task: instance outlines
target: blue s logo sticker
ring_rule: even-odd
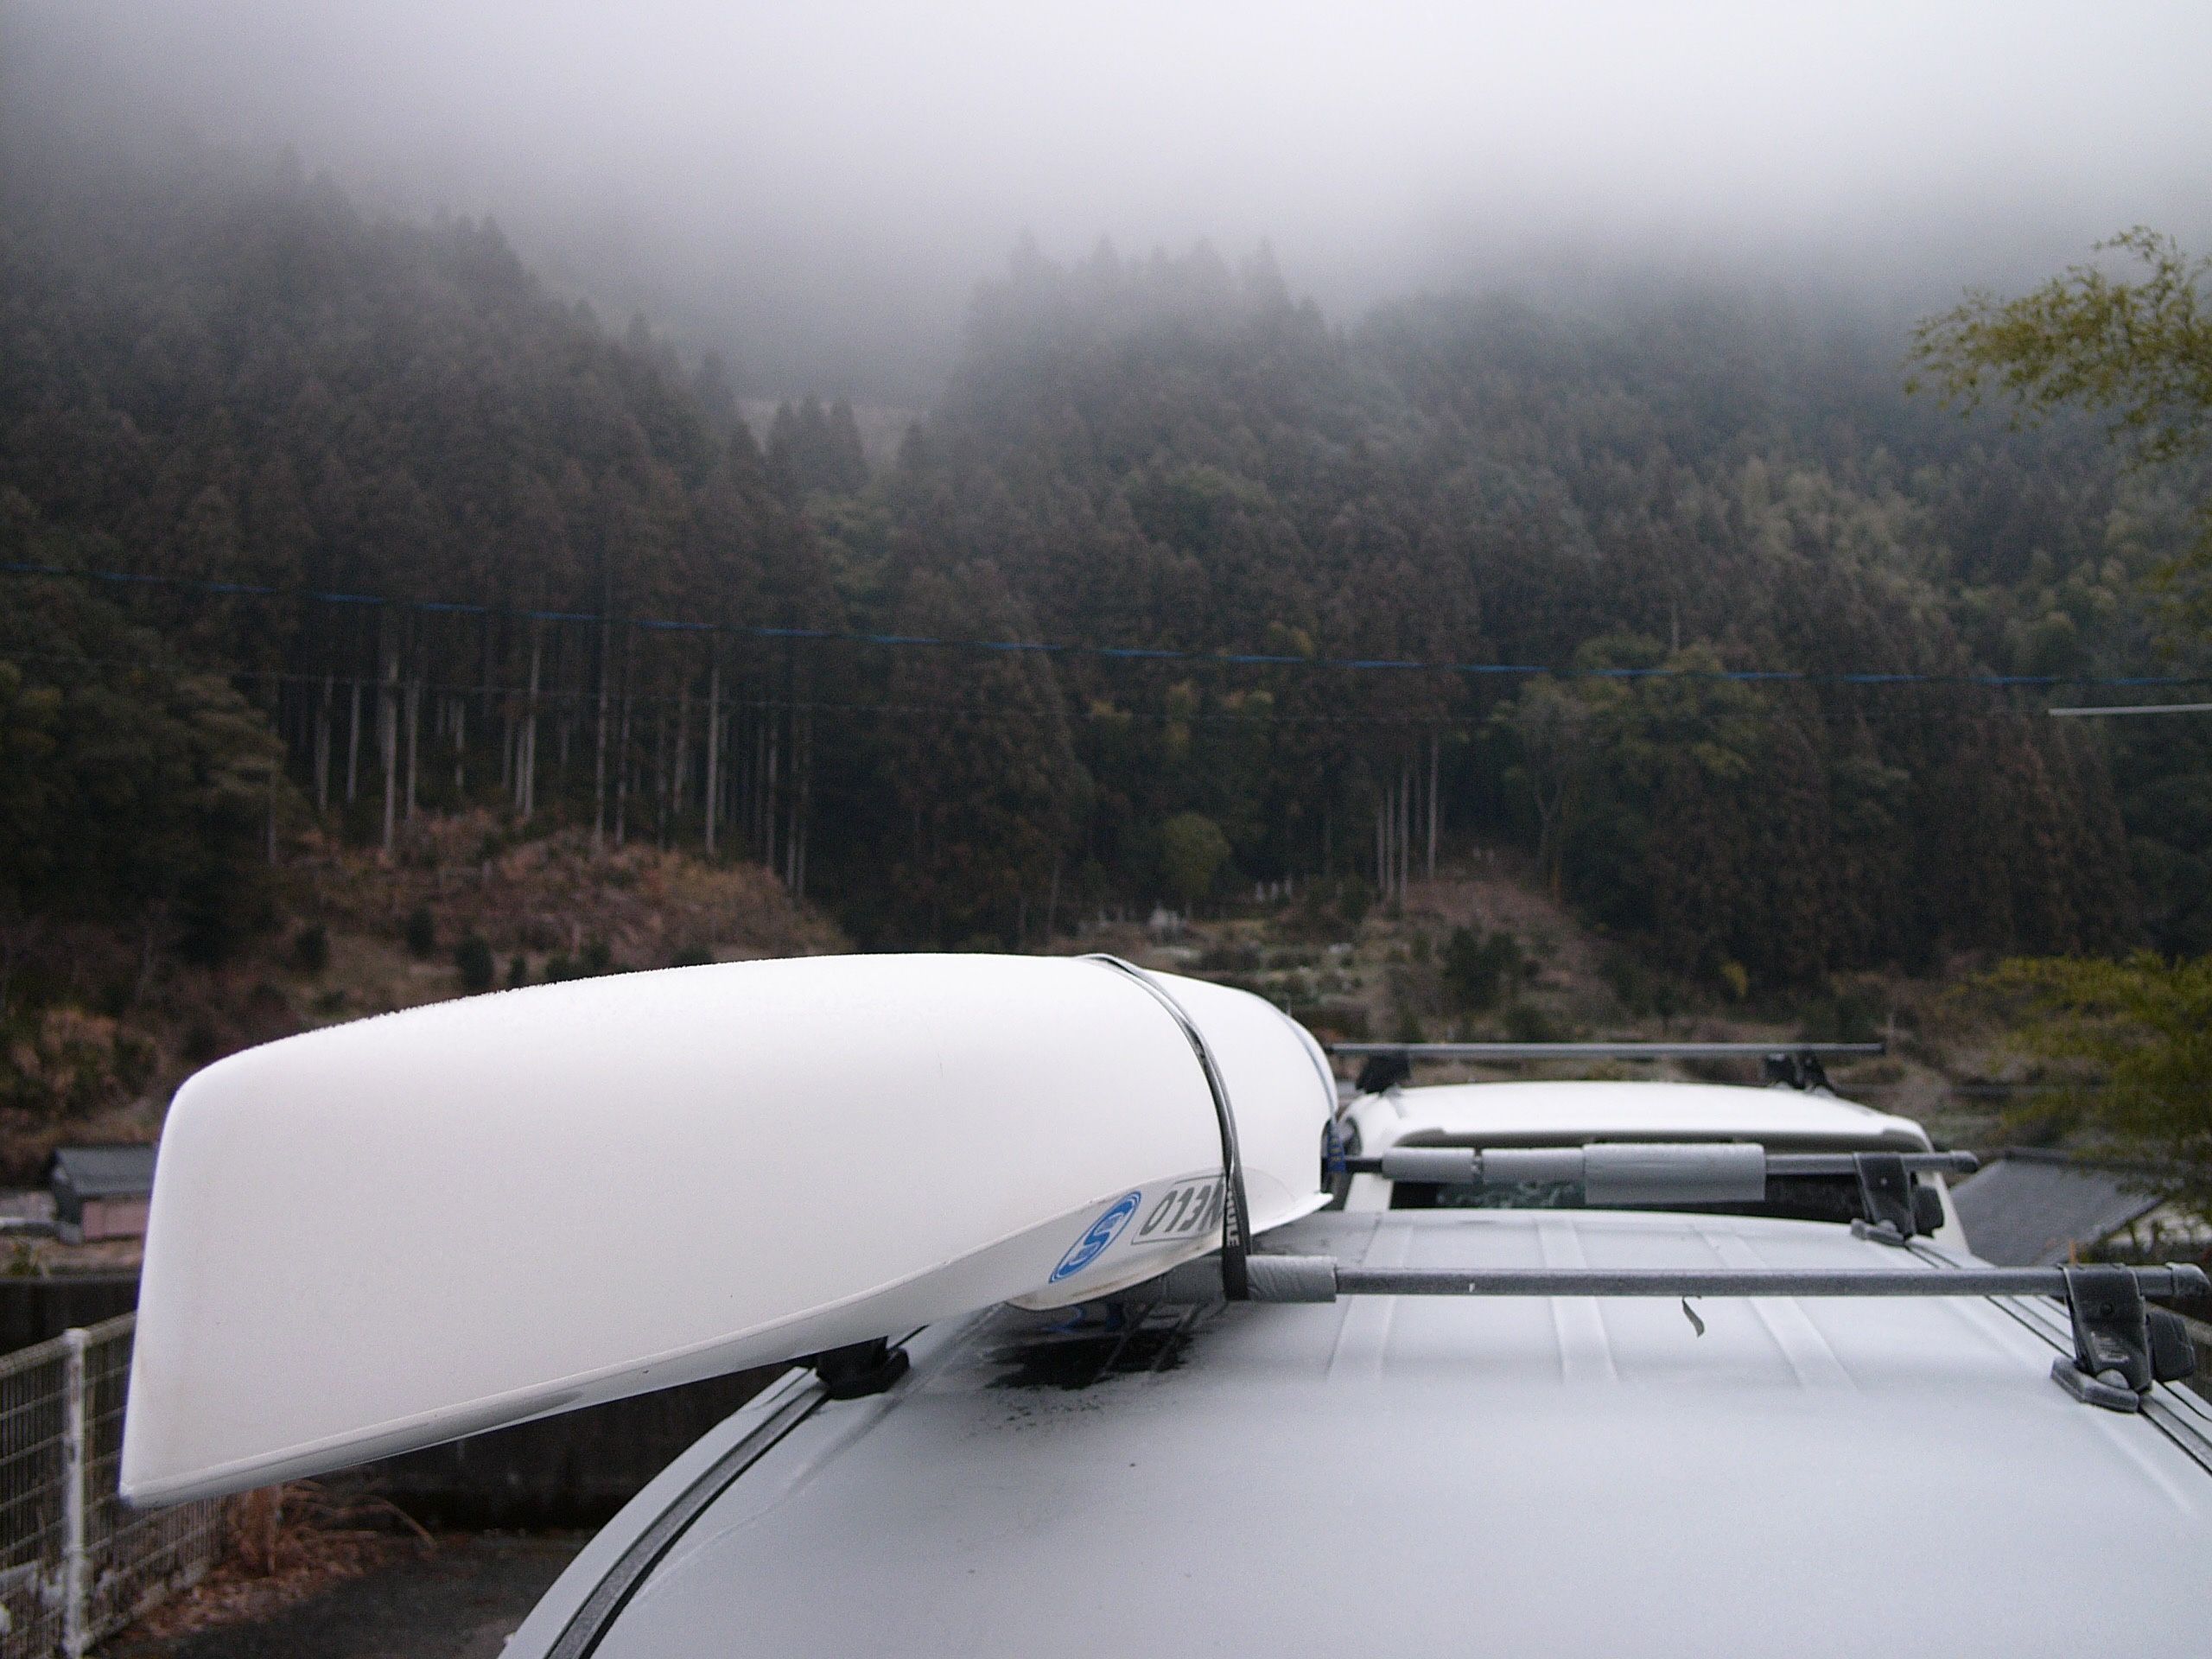
[[[1095,1219],[1058,1263],[1047,1282],[1058,1283],[1090,1266],[1113,1244],[1141,1205],[1141,1191],[1132,1191],[1119,1198]]]

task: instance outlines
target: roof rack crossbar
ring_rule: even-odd
[[[1605,1268],[1370,1268],[1346,1266],[1332,1257],[1255,1255],[1247,1257],[1255,1301],[1328,1301],[1351,1295],[1512,1297],[1851,1297],[1961,1298],[2039,1295],[2069,1298],[2069,1269],[2056,1267],[1984,1268],[1938,1271],[1926,1267],[1867,1269]],[[2148,1297],[2200,1296],[2212,1291],[2204,1270],[2190,1263],[2113,1268]],[[1220,1300],[1218,1263],[1210,1256],[1173,1269],[1154,1282],[1164,1301],[1192,1303]]]
[[[1733,1190],[1736,1179],[1758,1183],[1775,1177],[1856,1176],[1859,1153],[1771,1153],[1754,1142],[1648,1143],[1609,1141],[1553,1147],[1478,1148],[1444,1147],[1398,1147],[1375,1156],[1342,1158],[1338,1163],[1344,1173],[1445,1185],[1501,1185],[1546,1180],[1586,1185],[1592,1178],[1649,1176],[1656,1183],[1710,1176],[1731,1183],[1732,1190],[1712,1201],[1755,1200],[1762,1195],[1758,1187]],[[1905,1173],[1969,1174],[1980,1168],[1980,1160],[1970,1151],[1897,1154]]]
[[[2212,1280],[2195,1265],[2014,1268],[1859,1269],[1591,1268],[1426,1269],[1349,1268],[1332,1257],[1255,1255],[1246,1258],[1246,1299],[1255,1301],[1326,1303],[1357,1295],[1402,1296],[1653,1298],[1952,1298],[2050,1295],[2067,1302],[2074,1335],[2075,1355],[2054,1362],[2051,1378],[2082,1402],[2121,1412],[2137,1411],[2153,1382],[2179,1381],[2193,1374],[2196,1357],[2183,1320],[2168,1309],[2146,1307],[2144,1298],[2200,1296],[2212,1292]],[[1201,1304],[1225,1300],[1219,1261],[1211,1257],[1179,1266],[1136,1292],[1168,1304]]]
[[[1641,1060],[1741,1058],[1756,1058],[1782,1055],[1875,1057],[1888,1052],[1885,1041],[1866,1043],[1819,1042],[1590,1042],[1339,1043],[1328,1046],[1330,1053],[1348,1058],[1398,1055],[1409,1060],[1507,1062],[1604,1058]]]

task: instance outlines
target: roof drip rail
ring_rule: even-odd
[[[1380,1093],[1410,1078],[1414,1064],[1457,1061],[1485,1064],[1512,1064],[1555,1060],[1598,1059],[1649,1062],[1669,1060],[1734,1058],[1759,1060],[1768,1083],[1808,1091],[1829,1089],[1821,1058],[1874,1058],[1888,1052],[1885,1040],[1868,1043],[1600,1042],[1338,1043],[1329,1046],[1332,1056],[1364,1060],[1357,1085],[1362,1093]]]
[[[2145,1298],[2212,1294],[2212,1281],[2193,1263],[2143,1267],[1826,1269],[1527,1268],[1433,1269],[1349,1268],[1333,1257],[1259,1255],[1247,1258],[1248,1300],[1262,1302],[1329,1303],[1350,1295],[1403,1296],[1654,1298],[1967,1298],[2050,1296],[2066,1300],[2073,1325],[2075,1355],[2054,1363],[2052,1378],[2083,1402],[2121,1412],[2136,1412],[2154,1382],[2178,1382],[2195,1373],[2196,1354],[2179,1314],[2145,1306]],[[1220,1261],[1211,1256],[1185,1264],[1128,1293],[1129,1299],[1191,1306],[1224,1300]]]

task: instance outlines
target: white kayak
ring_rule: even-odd
[[[1204,1066],[1177,1010],[1203,1037],[1231,1109],[1255,1233],[1322,1205],[1321,1145],[1336,1095],[1319,1046],[1276,1008],[1243,992],[1092,960],[966,956],[815,957],[641,973],[470,998],[303,1034],[229,1057],[188,1081],[169,1111],[152,1204],[122,1464],[123,1494],[141,1504],[207,1496],[305,1475],[591,1403],[886,1336],[1005,1300],[1060,1306],[1131,1284],[1220,1244],[1224,1138]]]

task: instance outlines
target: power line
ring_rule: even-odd
[[[404,677],[389,681],[373,672],[318,672],[278,669],[209,667],[86,656],[77,652],[5,652],[0,660],[44,664],[64,671],[112,672],[176,679],[199,677],[270,685],[349,690],[357,683],[373,695],[408,691],[435,697],[508,701],[549,709],[595,703],[601,695],[598,688],[542,685],[533,692],[527,684]],[[1719,723],[1866,725],[1876,727],[1946,726],[2036,720],[2047,711],[1999,705],[1976,709],[1795,709],[1764,707],[1708,715],[1625,705],[1589,711],[1593,726],[1681,722],[1702,728]],[[1397,714],[1356,714],[1228,709],[1147,709],[1116,705],[1069,706],[1065,717],[1082,723],[1397,727],[1431,730],[1479,730],[1492,722],[1492,713],[1440,711]],[[956,703],[767,696],[733,692],[721,700],[725,709],[1001,718],[1007,711],[1004,703]],[[632,691],[613,694],[639,709],[705,702],[696,691]]]
[[[1076,642],[969,639],[832,629],[786,627],[509,607],[482,602],[403,600],[379,595],[320,590],[289,590],[266,585],[144,574],[8,563],[0,564],[0,575],[83,581],[207,594],[401,610],[419,613],[598,625],[658,632],[802,642],[851,644],[880,648],[921,648],[1095,658],[1103,659],[1362,671],[1421,672],[1502,677],[1889,686],[1965,686],[1994,689],[2050,689],[2063,686],[2173,688],[2212,685],[2212,676],[1974,675],[1889,671],[1819,671],[1802,670],[1697,670],[1670,668],[1590,668],[1533,664],[1350,658],[1104,645]]]
[[[2053,707],[2047,711],[2050,715],[2058,717],[2131,716],[2212,712],[2212,702],[2064,707]]]

